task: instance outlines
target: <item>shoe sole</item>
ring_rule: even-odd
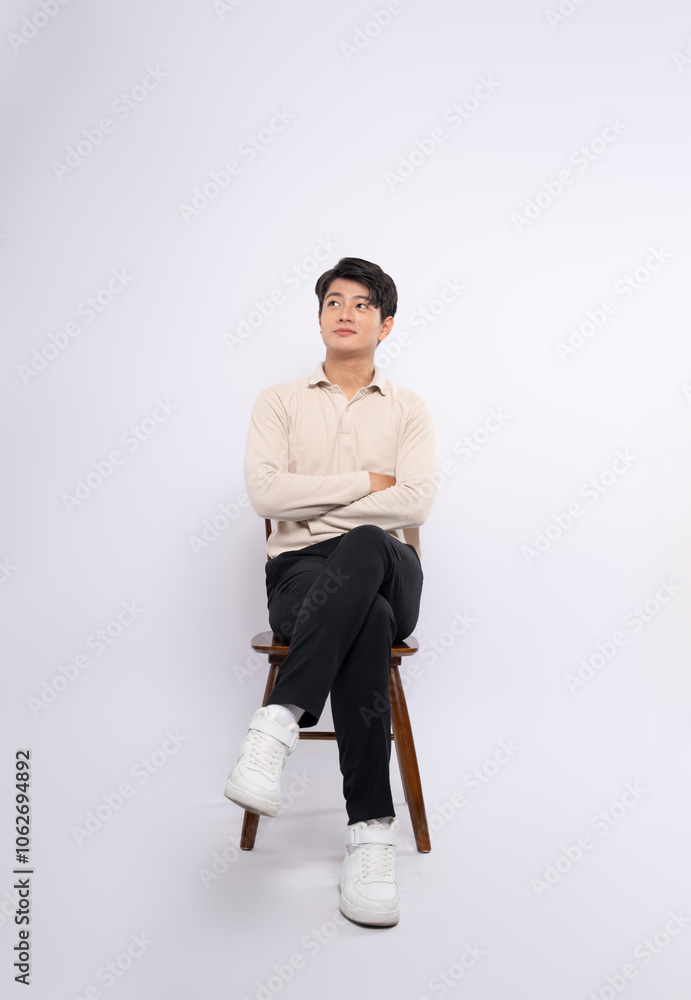
[[[366,910],[356,906],[346,899],[341,891],[340,904],[340,909],[342,914],[354,922],[368,926],[393,926],[398,923],[400,915],[400,907],[393,911],[381,912]]]
[[[277,815],[279,806],[248,791],[233,785],[229,779],[225,785],[224,793],[225,797],[252,813],[273,818]]]

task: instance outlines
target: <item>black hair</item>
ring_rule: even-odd
[[[351,257],[343,257],[338,261],[337,265],[320,276],[315,285],[315,292],[319,301],[319,313],[321,314],[326,293],[335,279],[346,279],[359,282],[367,287],[372,305],[379,309],[382,323],[387,317],[394,317],[397,307],[397,290],[393,279],[376,264],[359,258]]]

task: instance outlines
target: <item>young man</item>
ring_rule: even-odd
[[[398,827],[390,790],[391,721],[388,677],[391,645],[410,635],[417,621],[422,583],[418,529],[429,513],[437,464],[435,434],[430,412],[418,394],[390,383],[374,364],[375,349],[392,330],[397,304],[396,284],[377,265],[358,258],[343,258],[317,280],[318,318],[327,358],[307,377],[266,388],[257,398],[252,413],[245,457],[245,478],[252,507],[262,517],[276,519],[267,547],[266,582],[270,628],[291,645],[266,706],[255,711],[224,794],[242,807],[262,815],[277,815],[282,768],[298,742],[300,727],[314,727],[330,694],[348,817],[345,856],[341,874],[341,912],[358,923],[390,926],[400,919],[394,861]]]

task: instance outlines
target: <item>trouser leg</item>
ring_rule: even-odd
[[[267,564],[267,587],[271,628],[287,636],[292,619],[294,626],[290,635],[290,648],[268,702],[295,704],[306,710],[300,725],[307,728],[316,724],[338,672],[355,638],[363,626],[376,595],[380,594],[389,603],[395,622],[394,640],[404,638],[411,633],[417,621],[423,577],[419,559],[414,549],[372,524],[354,528],[339,538],[300,550],[304,555],[289,553],[283,567]],[[305,594],[306,585],[310,577],[312,581]],[[321,559],[321,569],[313,575]]]
[[[331,706],[339,752],[339,759],[349,823],[385,816],[395,816],[390,783],[391,727],[391,711],[389,689],[390,650],[394,639],[396,624],[391,607],[383,596],[376,595],[363,625],[351,646],[336,676],[331,691]]]
[[[303,728],[315,725],[330,694],[349,822],[395,814],[390,789],[391,723],[388,680],[391,644],[411,634],[417,620],[423,576],[416,551],[373,525],[357,527],[343,536],[270,560],[267,566],[267,588],[271,628],[291,641],[289,650],[268,703],[294,704],[306,710],[299,723]]]

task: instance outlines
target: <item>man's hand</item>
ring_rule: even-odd
[[[386,489],[392,486],[396,485],[396,479],[390,476],[369,472],[370,480],[370,493],[372,493]]]

